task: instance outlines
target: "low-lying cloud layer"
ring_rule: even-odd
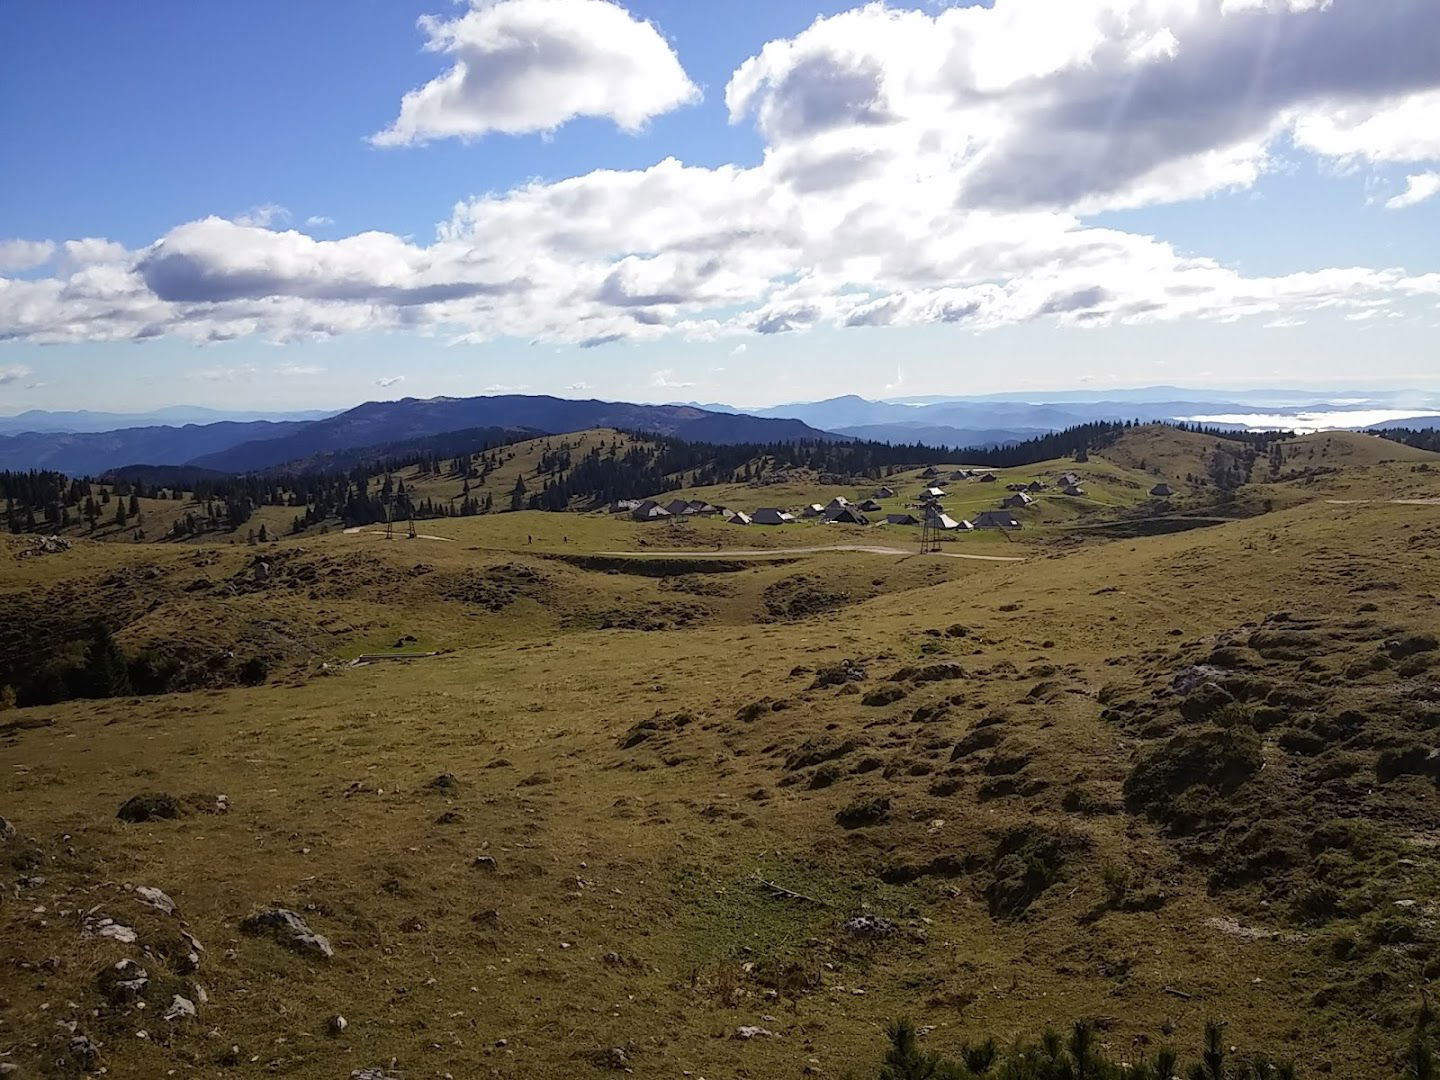
[[[991,7],[949,8],[933,14],[872,5],[819,21],[794,38],[770,43],[736,70],[724,92],[732,123],[754,123],[766,143],[759,165],[702,168],[667,159],[645,170],[595,172],[463,201],[427,245],[378,231],[324,241],[258,218],[190,221],[135,252],[98,240],[0,244],[0,270],[50,269],[0,280],[0,337],[38,342],[140,340],[170,334],[204,342],[251,335],[282,341],[381,329],[411,329],[473,342],[505,337],[586,345],[678,335],[697,338],[946,322],[980,329],[1042,319],[1077,326],[1178,319],[1287,318],[1325,307],[1357,314],[1440,300],[1440,275],[1358,267],[1255,278],[1152,237],[1086,223],[1098,211],[1177,201],[1250,186],[1292,147],[1343,166],[1440,161],[1440,4],[1421,0],[999,0]],[[382,143],[552,128],[577,115],[607,115],[626,128],[691,99],[694,89],[656,29],[603,0],[500,0],[448,21],[426,20],[432,48],[454,56],[453,70],[407,97]],[[1425,171],[1388,204],[1400,210],[1434,193]]]

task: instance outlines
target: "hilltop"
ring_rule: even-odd
[[[79,539],[46,554],[30,536],[5,541],[0,680],[20,690],[21,707],[0,713],[0,810],[16,831],[3,845],[0,963],[15,971],[1,1050],[26,1069],[45,1069],[82,1036],[114,1078],[241,1068],[253,1058],[292,1076],[394,1066],[401,1074],[546,1078],[612,1068],[659,1076],[873,1075],[888,1021],[910,1015],[940,1052],[1099,1016],[1098,1046],[1114,1058],[1150,1057],[1163,1039],[1192,1054],[1207,1019],[1225,1022],[1224,1040],[1342,1080],[1397,1075],[1422,986],[1440,961],[1429,898],[1440,884],[1440,799],[1429,760],[1440,690],[1435,596],[1440,594],[1440,454],[1269,476],[1273,450],[1237,440],[1221,450],[1253,467],[1237,488],[1209,478],[1215,438],[1142,426],[1085,455],[993,468],[997,481],[954,483],[949,502],[998,501],[1008,481],[1075,471],[1087,495],[1042,494],[1013,535],[967,534],[922,557],[905,529],[805,523],[765,530],[703,516],[653,524],[602,511],[488,513],[425,520],[412,541],[371,524],[264,543],[108,544]],[[492,448],[496,465],[472,493],[536,474],[545,453],[605,454],[621,435],[604,430]],[[753,479],[674,490],[806,502],[857,489],[794,470],[766,484]],[[1094,525],[1190,515],[1204,528],[1110,541]],[[246,917],[278,906],[327,939],[323,949]],[[902,500],[951,463],[928,462],[884,474]],[[392,471],[425,500],[454,495],[453,475]],[[1176,487],[1165,508],[1148,494],[1162,475]],[[178,993],[199,1015],[165,1020]],[[1402,484],[1431,502],[1389,501]]]

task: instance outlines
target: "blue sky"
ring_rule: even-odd
[[[1434,385],[1440,313],[1440,6],[1404,0],[1000,0],[977,10],[843,4],[572,0],[198,4],[159,0],[141,7],[103,3],[7,4],[0,19],[0,413],[35,407],[133,409],[177,402],[279,408],[343,405],[375,397],[516,390],[639,399],[770,403],[857,391],[868,396],[1158,383]]]

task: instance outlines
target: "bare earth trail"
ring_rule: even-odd
[[[344,535],[351,535],[363,533],[368,533],[374,535],[383,535],[383,531],[376,529],[366,529],[362,527],[351,527],[343,530]],[[416,534],[415,539],[420,539],[452,543],[455,542],[452,538],[429,534]],[[403,538],[408,539],[408,536]]]
[[[841,544],[831,545],[768,549],[723,549],[711,551],[676,551],[654,550],[602,551],[594,553],[603,556],[677,557],[683,558],[708,557],[728,558],[737,557],[783,557],[801,554],[812,554],[833,551],[847,551],[871,554],[900,556],[917,554],[915,550],[872,545]],[[1012,562],[1025,561],[1021,556],[999,556],[962,553],[934,552],[941,557],[996,562]]]

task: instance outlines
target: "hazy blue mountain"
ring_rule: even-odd
[[[233,472],[262,470],[312,458],[317,454],[382,445],[452,431],[481,427],[524,428],[550,434],[604,427],[650,432],[715,443],[799,441],[811,439],[849,440],[849,436],[830,434],[792,419],[771,419],[742,414],[714,413],[688,406],[644,405],[530,395],[507,395],[464,398],[401,399],[397,401],[371,402],[273,439],[265,438],[193,458],[192,464]]]
[[[141,413],[96,412],[87,410],[67,411],[30,410],[14,415],[0,415],[0,436],[30,432],[105,432],[123,429],[157,426],[181,426],[189,424],[209,424],[226,421],[233,422],[312,420],[334,415],[338,410],[311,410],[276,412],[214,409],[198,406],[176,405]]]
[[[1050,433],[1051,428],[970,429],[910,422],[906,423],[857,425],[836,429],[839,433],[853,436],[859,439],[899,444],[920,442],[929,446],[963,448],[979,448],[997,446],[1026,440]]]
[[[201,425],[135,427],[103,432],[34,432],[0,437],[0,470],[52,469],[71,474],[95,474],[124,465],[179,465],[251,440],[276,438],[301,429],[314,421],[255,421],[247,423],[226,421]]]

